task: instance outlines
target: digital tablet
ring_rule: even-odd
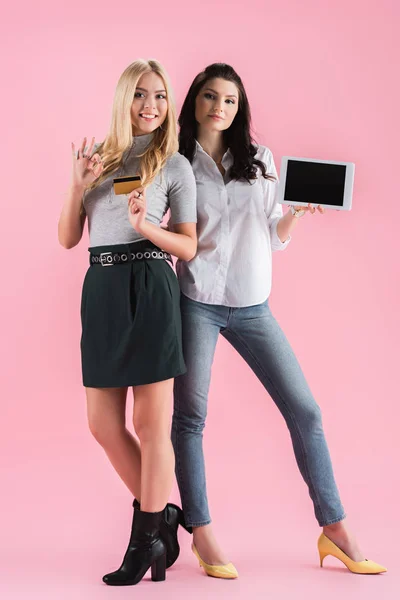
[[[310,203],[314,206],[320,205],[324,207],[339,210],[350,210],[352,205],[353,184],[355,167],[354,163],[285,156],[281,160],[280,179],[278,193],[278,203],[297,206],[306,206]]]

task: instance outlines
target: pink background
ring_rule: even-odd
[[[395,0],[343,1],[294,0],[241,2],[204,0],[196,5],[181,0],[147,3],[118,1],[105,5],[95,1],[58,3],[43,0],[38,3],[9,3],[2,26],[3,94],[2,296],[1,301],[2,330],[1,509],[0,584],[4,598],[147,598],[199,597],[218,598],[337,598],[393,598],[399,587],[398,549],[399,447],[398,341],[399,333],[398,201],[399,7]],[[114,88],[121,71],[137,57],[157,57],[171,74],[179,108],[192,78],[209,63],[220,60],[231,63],[241,75],[248,90],[257,140],[272,148],[278,167],[283,154],[352,161],[356,163],[354,209],[349,213],[331,213],[304,217],[287,252],[274,256],[274,283],[270,304],[294,348],[321,408],[338,483],[352,529],[357,533],[367,557],[387,565],[389,573],[375,578],[354,577],[334,559],[326,559],[327,568],[320,570],[315,544],[319,531],[308,494],[296,467],[286,426],[269,397],[241,359],[222,339],[215,363],[205,441],[210,500],[217,537],[242,574],[237,582],[224,582],[204,577],[190,551],[190,537],[181,533],[182,556],[163,586],[150,585],[148,579],[135,589],[109,589],[100,582],[101,575],[119,564],[128,536],[132,500],[87,430],[79,353],[81,284],[87,265],[87,234],[80,245],[67,253],[57,242],[57,222],[70,177],[70,143],[88,135],[101,140],[108,130]]]

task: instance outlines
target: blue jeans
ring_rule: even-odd
[[[200,303],[181,295],[181,306],[183,333],[183,348],[187,372],[174,380],[174,412],[172,426],[172,438],[176,459],[176,472],[186,524],[192,526],[202,526],[211,522],[207,499],[205,469],[202,443],[207,409],[207,403],[211,371],[218,336],[220,332],[241,355],[259,379],[277,406],[285,420],[290,433],[297,464],[303,478],[307,485],[314,507],[315,516],[320,526],[328,525],[342,520],[345,516],[335,481],[330,457],[323,430],[320,409],[311,392],[296,358],[285,336],[270,310],[268,300],[261,304],[249,307],[236,308]]]

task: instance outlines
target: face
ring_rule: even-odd
[[[167,94],[164,83],[161,77],[155,73],[151,72],[144,75],[139,79],[131,108],[131,117],[133,136],[148,134],[156,130],[165,120],[167,115],[168,105]]]
[[[196,98],[195,113],[195,117],[201,129],[211,131],[222,131],[228,129],[232,123],[238,111],[239,93],[237,86],[232,82],[220,78],[216,78],[206,82],[199,92]]]

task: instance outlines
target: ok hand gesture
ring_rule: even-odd
[[[85,151],[85,149],[87,138],[84,138],[80,149],[76,152],[74,144],[72,142],[72,158],[73,162],[72,181],[72,185],[86,188],[92,184],[101,174],[103,171],[103,164],[100,155],[96,153],[92,155],[95,142],[95,138],[93,137],[89,148]]]

